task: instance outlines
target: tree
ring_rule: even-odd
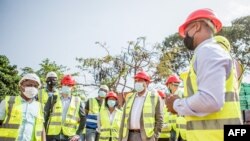
[[[23,76],[28,73],[35,73],[35,72],[32,68],[28,67],[23,67],[25,68],[21,68],[22,74],[21,72],[21,76]]]
[[[175,73],[179,75],[179,73],[183,71],[184,69],[188,67],[189,61],[191,60],[192,56],[193,53],[184,47],[183,41],[182,40],[179,36],[178,33],[175,33],[165,38],[162,45],[158,47],[158,49],[161,53],[159,63],[157,67],[157,72],[159,76],[159,79],[165,78],[169,75]]]
[[[102,44],[98,42],[96,43],[99,45],[107,51],[107,55],[101,58],[76,58],[76,60],[81,64],[77,66],[83,71],[91,74],[94,81],[92,84],[88,84],[87,86],[97,86],[101,84],[105,84],[109,86],[112,90],[117,91],[119,86],[123,87],[119,90],[123,93],[125,88],[132,90],[133,88],[128,86],[128,79],[135,75],[137,71],[142,70],[142,69],[146,71],[152,70],[153,66],[155,66],[155,61],[158,59],[154,59],[157,55],[154,49],[154,48],[150,50],[146,48],[145,40],[147,40],[143,37],[139,37],[136,41],[132,41],[128,42],[128,46],[120,55],[112,56],[110,55],[107,46],[106,48],[106,44]]]
[[[56,62],[55,61],[51,61],[47,58],[43,60],[42,63],[38,64],[40,65],[40,69],[36,71],[29,67],[25,67],[21,69],[22,71],[21,77],[22,76],[25,74],[30,73],[36,73],[39,77],[40,78],[42,83],[45,83],[45,79],[48,72],[53,71],[57,73],[59,81],[63,76],[65,74],[63,73],[69,70],[70,69],[65,66],[56,64]],[[77,75],[77,73],[72,74],[75,75]]]
[[[20,78],[18,74],[17,66],[15,65],[10,65],[9,59],[5,56],[4,55],[0,55],[0,95],[0,100],[2,100],[5,96],[9,95],[14,96],[14,95],[18,95],[19,92],[18,83],[20,79]]]
[[[70,69],[65,66],[56,64],[56,62],[55,61],[51,61],[47,58],[43,60],[42,63],[39,64],[41,68],[37,71],[36,72],[40,78],[42,82],[45,82],[45,79],[48,72],[53,71],[57,73],[59,81],[63,76],[65,74],[63,73],[69,70]]]
[[[246,17],[241,17],[236,19],[232,21],[232,25],[227,27],[224,27],[222,31],[218,34],[220,34],[226,37],[231,43],[231,51],[232,55],[240,61],[244,66],[247,70],[249,70],[250,64],[250,16],[244,16]]]

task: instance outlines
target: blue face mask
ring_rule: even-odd
[[[108,100],[107,102],[108,106],[112,108],[116,105],[116,101],[114,100]]]
[[[165,90],[165,94],[167,95],[171,93],[168,88]]]
[[[60,90],[61,94],[69,94],[67,95],[71,94],[71,88],[68,86],[62,86],[61,91]]]
[[[102,91],[99,91],[98,94],[100,97],[106,97],[106,92]]]

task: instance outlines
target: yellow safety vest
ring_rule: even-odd
[[[144,102],[142,115],[144,127],[145,133],[146,131],[146,136],[149,138],[153,136],[154,135],[155,121],[155,110],[158,98],[159,98],[157,93],[157,95],[153,93],[149,92],[148,92],[146,96],[146,98]],[[125,116],[123,130],[123,137],[126,137],[128,134],[128,130],[129,120],[128,122],[129,117],[132,107],[135,97],[136,94],[134,94],[129,97],[124,106],[124,110]]]
[[[3,141],[7,140],[10,141],[16,141],[19,135],[19,128],[22,122],[22,107],[21,102],[22,98],[19,96],[6,96],[5,100],[6,108],[6,116],[2,125],[1,127],[0,125],[0,140]],[[36,118],[35,125],[35,130],[32,134],[34,133],[33,139],[31,140],[37,141],[41,141],[42,139],[43,121],[43,116],[41,110],[42,109],[37,109],[38,115]],[[40,105],[40,103],[36,101],[32,101],[35,102],[35,103]],[[36,106],[39,107],[41,106]]]
[[[80,99],[80,98],[75,96],[71,96],[71,99],[66,116],[66,118],[64,122],[62,120],[62,115],[63,111],[62,102],[60,98],[61,97],[57,97],[57,101],[54,106],[49,120],[48,129],[47,135],[60,135],[58,134],[62,131],[63,134],[67,136],[71,136],[75,135],[78,128],[80,119],[79,118]]]
[[[186,140],[186,121],[185,117],[181,116],[178,116],[176,120],[176,129],[177,127],[176,131],[178,131],[178,134],[175,135],[177,135],[176,138],[178,139],[179,136],[181,136],[183,140]]]
[[[168,110],[167,112],[167,108],[164,107],[163,110],[164,114],[163,125],[167,126],[165,127],[163,127],[160,134],[159,138],[170,138],[170,134],[171,126],[169,122],[169,120],[170,116]]]
[[[225,90],[225,102],[223,106],[220,111],[201,117],[195,116],[187,116],[185,117],[187,121],[187,132],[186,136],[188,141],[222,141],[223,139],[223,131],[224,125],[229,124],[242,124],[241,118],[241,114],[239,100],[238,88],[237,84],[238,84],[235,73],[235,69],[233,65],[232,64],[231,70],[229,76],[225,81],[226,81]],[[195,56],[194,56],[191,61],[190,68],[187,79],[183,81],[185,81],[184,85],[186,92],[185,90],[186,95],[191,96],[197,93],[198,89],[197,81],[197,77],[193,67],[194,65]]]
[[[186,121],[185,117],[179,115],[177,116],[176,117],[176,124],[175,126],[176,130],[175,128],[176,134],[176,138],[177,140],[180,135],[184,141],[185,139],[186,141],[186,127],[187,129],[186,125]],[[188,73],[189,72],[183,72],[180,74],[180,78],[183,80],[185,80],[187,79]],[[183,97],[187,97],[187,93],[184,92],[187,91],[187,89],[186,91],[187,87],[184,87],[184,91]],[[185,85],[185,81],[184,81],[184,85]]]
[[[38,100],[41,104],[42,102],[43,107],[45,105],[49,97],[48,93],[46,89],[42,89],[38,94]],[[58,97],[59,94],[57,89],[55,93],[54,91],[54,95],[57,95]]]
[[[89,101],[89,108],[88,115],[86,117],[86,128],[95,129],[97,128],[97,117],[103,104],[104,104],[104,100],[103,100],[101,105],[99,106],[98,102],[96,98],[90,98]]]
[[[111,125],[110,121],[110,117],[109,110],[105,107],[106,108],[101,108],[100,113],[100,136],[99,141],[109,141],[109,138],[112,138],[112,141],[118,141],[120,128],[121,124],[122,116],[122,111],[115,109],[116,112],[115,115],[114,119]]]

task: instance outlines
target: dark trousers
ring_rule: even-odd
[[[129,132],[128,141],[142,141],[141,135],[140,132]]]
[[[86,141],[98,141],[99,139],[100,134],[95,130],[97,129],[94,129],[86,128],[86,132],[85,137]]]
[[[46,138],[47,141],[70,141],[70,138],[68,136],[60,135],[53,136],[51,135],[47,135]]]
[[[171,128],[169,141],[176,141],[176,132],[172,129]]]
[[[47,141],[70,141],[71,137],[61,134],[57,135],[53,136],[55,135],[47,135],[46,138]],[[82,138],[82,136],[79,137]],[[82,139],[78,140],[81,141],[81,140]]]
[[[158,141],[169,141],[169,138],[159,138]]]

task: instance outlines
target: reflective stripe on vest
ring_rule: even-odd
[[[87,116],[86,117],[86,128],[96,129],[97,127],[97,115],[99,114],[100,108],[100,107],[96,98],[90,98],[89,101],[89,111]]]
[[[100,127],[101,125],[100,132],[100,136],[99,141],[109,141],[109,138],[112,138],[112,141],[118,141],[119,134],[122,116],[122,111],[115,109],[116,111],[114,119],[111,125],[110,122],[110,115],[108,110],[105,106],[105,108],[101,108],[100,113]]]
[[[19,96],[6,96],[5,100],[6,104],[6,116],[2,125],[1,127],[0,125],[0,140],[3,141],[16,141],[19,135],[19,129],[20,125],[22,122],[22,112],[21,97]],[[41,141],[42,136],[43,124],[43,116],[41,112],[41,109],[37,109],[38,115],[36,118],[35,125],[35,132],[34,130],[35,135],[35,137],[34,135],[36,141]],[[40,103],[36,101],[32,101],[35,102],[35,103],[40,105]],[[41,106],[36,106],[39,107]]]
[[[183,140],[186,140],[186,127],[187,129],[186,123],[186,119],[184,117],[180,116],[178,116],[176,120],[177,130],[179,132],[178,136],[181,136]]]
[[[163,125],[163,129],[162,127],[161,132],[159,138],[170,138],[170,134],[171,126],[169,122],[169,117],[170,119],[169,115],[170,117],[168,110],[167,112],[167,108],[164,107],[163,110],[164,114]]]
[[[150,92],[148,92],[145,99],[143,107],[143,111],[142,115],[144,127],[146,134],[147,137],[151,137],[154,135],[155,117],[155,108],[157,103],[158,97],[159,99],[158,95],[156,95]],[[128,134],[128,127],[129,121],[128,121],[131,110],[135,97],[136,94],[134,94],[130,96],[124,106],[125,114],[124,124],[123,129],[123,137],[126,137]]]
[[[237,80],[235,76],[235,69],[233,65],[232,65],[230,73],[228,77],[225,81],[226,81],[225,88],[225,102],[223,106],[220,111],[213,113],[203,117],[191,116],[187,116],[185,117],[187,121],[187,140],[197,141],[198,140],[209,141],[213,140],[214,141],[219,141],[223,140],[223,129],[225,124],[240,124],[242,123],[241,119],[241,115],[239,101],[238,102],[239,97],[238,92]],[[194,64],[195,56],[194,56],[191,61],[190,68],[187,78],[184,83],[184,85],[187,95],[190,96],[197,93],[198,89],[197,81],[197,77],[194,70],[193,66]]]
[[[71,96],[71,100],[68,109],[64,123],[63,124],[62,117],[63,110],[62,103],[60,97],[57,97],[57,101],[54,106],[50,117],[50,121],[48,127],[48,135],[57,135],[62,131],[63,134],[67,136],[71,136],[75,135],[79,125],[79,114],[80,102],[80,98],[75,96]]]
[[[175,114],[169,113],[169,122],[171,129],[174,129],[172,130],[176,131],[176,121],[177,115]]]

